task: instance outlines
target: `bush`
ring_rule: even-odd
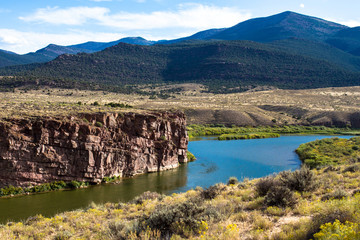
[[[66,183],[63,181],[57,181],[52,183],[51,182],[50,186],[52,190],[56,190],[63,189],[66,187]]]
[[[15,187],[11,185],[7,186],[9,187],[5,187],[0,190],[0,192],[1,196],[5,196],[12,195],[22,194],[24,193],[24,189],[20,187]]]
[[[296,204],[296,198],[295,198],[293,193],[289,188],[282,186],[277,186],[275,185],[270,188],[265,197],[265,204],[268,206],[272,206],[285,207],[292,206]]]
[[[276,181],[274,176],[270,176],[270,177],[261,178],[256,184],[255,186],[256,192],[257,192],[259,196],[265,196],[268,192],[270,188],[274,186],[279,184],[279,182],[277,180]]]
[[[139,196],[135,197],[131,202],[131,203],[138,204],[142,204],[145,200],[149,200],[158,199],[161,197],[162,197],[162,195],[158,193],[154,192],[146,191],[148,192],[145,192]]]
[[[103,123],[99,122],[97,122],[96,121],[95,126],[99,127],[103,127]]]
[[[334,192],[327,194],[326,194],[320,199],[323,201],[331,199],[340,199],[348,197],[350,195],[344,190],[340,189],[336,189]]]
[[[217,196],[224,190],[224,186],[221,185],[223,184],[215,184],[215,185],[208,187],[210,188],[204,189],[201,193],[201,197],[203,197],[205,199],[209,200],[213,199]]]
[[[316,175],[308,168],[304,166],[300,169],[293,172],[288,171],[282,172],[280,174],[280,182],[285,186],[289,188],[290,190],[302,192],[307,191],[311,191],[315,189],[316,185]]]
[[[144,222],[145,225],[144,228],[148,227],[151,229],[160,231],[163,237],[168,238],[174,233],[179,234],[183,234],[183,231],[197,232],[199,228],[202,221],[206,221],[210,217],[207,210],[203,205],[202,202],[197,199],[190,199],[184,202],[167,205],[158,205],[155,209],[150,215]]]
[[[355,172],[356,172],[360,170],[360,166],[358,165],[352,165],[344,169],[343,173],[350,172],[354,173]]]
[[[76,189],[81,187],[81,183],[77,181],[72,181],[68,183],[67,182],[67,187],[72,189]]]
[[[347,220],[344,224],[339,221],[340,220],[335,220],[335,222],[331,223],[327,223],[320,226],[320,230],[318,233],[314,234],[314,239],[317,240],[321,240],[334,239],[334,237],[337,239],[360,239],[360,226],[356,223],[348,222]]]
[[[319,213],[314,216],[313,219],[311,227],[308,231],[307,235],[307,239],[309,239],[313,237],[313,235],[321,230],[321,226],[327,223],[333,223],[337,220],[342,223],[346,223],[347,221],[351,222],[355,220],[354,217],[355,217],[353,209],[345,207],[342,205],[335,207],[329,207],[324,209]],[[333,200],[340,204],[342,200]]]
[[[196,160],[196,158],[190,151],[186,151],[188,161],[191,161],[189,162],[194,161]]]
[[[238,183],[239,182],[237,178],[235,177],[230,177],[227,184],[230,185],[234,185]]]

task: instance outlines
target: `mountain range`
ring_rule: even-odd
[[[62,54],[91,53],[103,50],[119,43],[126,43],[139,45],[170,44],[191,40],[249,40],[259,42],[268,42],[291,38],[296,38],[323,42],[355,55],[360,56],[360,27],[350,28],[343,25],[321,19],[288,11],[268,17],[251,19],[240,23],[230,28],[212,29],[199,32],[191,36],[172,40],[150,41],[140,37],[129,37],[110,42],[89,42],[67,46],[62,46],[51,44],[35,52],[22,55],[4,50],[0,50],[0,67],[24,64],[46,62],[50,61]]]
[[[121,86],[137,84],[177,82],[195,82],[205,84],[215,92],[223,92],[240,91],[252,85],[266,85],[284,88],[301,88],[360,85],[360,27],[353,28],[321,19],[292,12],[284,12],[273,16],[248,20],[229,28],[205,30],[188,37],[173,40],[153,42],[139,37],[135,38],[124,38],[117,41],[107,43],[91,42],[69,46],[50,45],[33,53],[18,55],[10,52],[0,51],[0,66],[5,66],[41,62],[46,63],[3,68],[0,72],[3,75],[14,75],[32,77],[42,81],[46,84],[67,84],[71,86],[75,80],[78,85],[102,87]],[[7,86],[15,84],[6,82]]]

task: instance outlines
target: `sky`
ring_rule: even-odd
[[[321,18],[343,24],[351,27],[360,26],[360,0],[354,0],[224,0],[207,0],[203,1],[193,0],[186,1],[172,0],[0,0],[0,49],[6,50],[22,54],[35,51],[44,47],[51,43],[65,46],[90,41],[107,42],[117,40],[124,37],[135,37],[140,36],[149,40],[173,39],[188,36],[205,29],[230,27],[251,18],[264,17],[287,11],[291,11]]]

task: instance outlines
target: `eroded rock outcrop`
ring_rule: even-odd
[[[83,114],[65,119],[47,118],[39,118],[35,120],[9,120],[0,122],[0,187],[10,185],[23,186],[60,180],[67,181],[71,180],[97,182],[101,181],[104,177],[119,176],[131,176],[142,173],[160,171],[178,167],[179,163],[187,161],[186,153],[188,141],[185,116],[181,113],[158,112],[145,114],[135,113],[111,113]]]

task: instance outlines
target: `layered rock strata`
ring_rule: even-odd
[[[0,122],[0,187],[11,185],[18,186],[24,186],[62,180],[67,181],[75,180],[80,181],[99,182],[105,177],[120,176],[124,177],[143,173],[160,171],[178,167],[179,163],[187,161],[186,153],[188,141],[185,116],[183,113],[157,112],[143,114],[137,113],[109,113],[83,114],[65,119],[55,118],[41,118],[30,120],[22,120],[10,119]]]

